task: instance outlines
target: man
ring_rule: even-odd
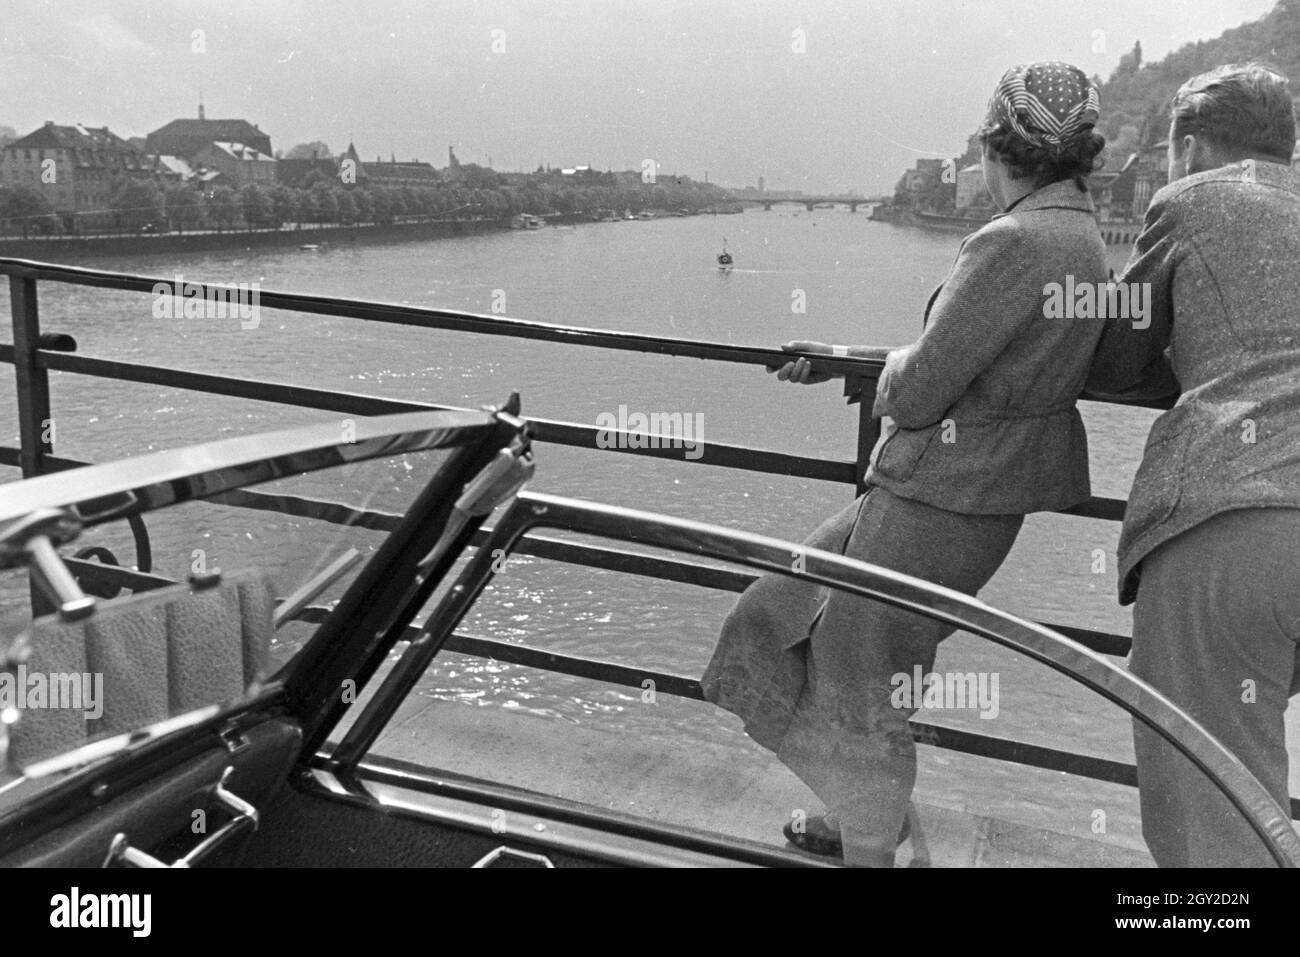
[[[1297,130],[1287,79],[1259,64],[1223,66],[1188,81],[1174,96],[1169,140],[1170,184],[1156,193],[1122,282],[1149,284],[1150,320],[1111,320],[1098,349],[1088,386],[1090,394],[1181,398],[1154,423],[1127,507],[1119,548],[1120,602],[1136,602],[1131,669],[1192,715],[1247,765],[1284,809],[1289,809],[1288,764],[1283,713],[1300,684],[1300,174],[1290,167]],[[1160,866],[1253,866],[1273,863],[1264,846],[1204,775],[1155,734],[1136,722],[1134,731],[1145,840]]]

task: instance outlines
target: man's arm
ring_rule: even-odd
[[[1128,285],[1128,302],[1146,302],[1146,314],[1108,319],[1096,352],[1083,397],[1144,398],[1156,399],[1177,395],[1180,389],[1167,354],[1172,335],[1173,319],[1172,287],[1176,262],[1182,251],[1178,248],[1180,212],[1179,204],[1158,194],[1146,215],[1143,229],[1124,273],[1117,282]]]
[[[987,369],[1020,330],[1028,315],[1022,305],[1027,299],[1042,301],[1041,276],[1025,266],[1024,238],[1012,220],[1001,220],[996,227],[983,229],[966,240],[947,280],[935,299],[923,335],[910,346],[890,353],[878,384],[874,413],[877,417],[888,416],[901,428],[922,428],[938,422],[981,372]],[[1016,308],[1003,308],[1006,303],[1016,303]]]

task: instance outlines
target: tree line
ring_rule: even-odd
[[[205,190],[186,183],[159,184],[152,180],[121,177],[110,189],[106,209],[76,213],[71,228],[78,233],[149,229],[180,232],[199,230],[268,229],[297,225],[387,224],[410,218],[483,218],[505,220],[522,213],[537,215],[594,215],[603,210],[698,212],[728,200],[726,191],[714,185],[674,181],[620,185],[614,174],[602,174],[592,183],[565,183],[548,173],[529,174],[522,184],[507,183],[499,174],[460,167],[455,180],[425,187],[346,184],[313,172],[302,187],[252,183],[236,188],[223,184]],[[58,213],[37,188],[22,186],[0,189],[0,217],[6,232],[66,234],[65,214]]]

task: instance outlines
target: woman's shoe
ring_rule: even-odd
[[[787,840],[797,848],[817,855],[843,859],[843,845],[838,828],[833,828],[826,824],[825,815],[807,817],[803,832],[796,831],[793,822],[789,822],[783,826],[783,833]],[[910,835],[910,819],[906,817],[899,834],[897,844],[901,846]]]

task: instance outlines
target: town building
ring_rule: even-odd
[[[272,152],[271,139],[254,124],[242,119],[207,119],[201,102],[197,119],[176,119],[148,134],[145,144],[146,152],[157,155],[170,155],[191,159],[213,142],[238,143],[269,156]]]
[[[338,160],[331,158],[319,158],[314,155],[310,158],[279,159],[276,163],[275,172],[277,183],[294,188],[302,188],[320,179],[336,181],[340,173]]]
[[[250,184],[269,186],[276,182],[276,161],[273,157],[243,143],[218,141],[209,144],[192,156],[192,165],[198,168],[217,171],[232,185],[237,188]]]
[[[440,173],[429,163],[416,160],[410,161],[381,161],[377,159],[375,162],[362,162],[362,178],[367,186],[432,188],[439,185],[441,181]]]
[[[412,188],[429,188],[439,186],[443,178],[431,163],[415,160],[398,162],[394,156],[387,161],[378,158],[373,162],[363,161],[353,143],[349,143],[348,148],[337,157],[325,159],[314,157],[310,159],[281,159],[277,163],[276,181],[288,186],[303,187],[318,179],[327,179],[337,183],[367,187]]]
[[[399,162],[393,155],[388,162],[376,157],[375,162],[366,162],[361,160],[354,144],[350,142],[348,147],[339,158],[340,173],[344,163],[350,162],[359,175],[357,181],[359,185],[391,187],[435,187],[441,182],[441,176],[430,163],[416,160]]]
[[[1104,223],[1116,221],[1129,221],[1131,214],[1131,206],[1132,178],[1130,174],[1126,185],[1121,185],[1117,196],[1116,183],[1126,174],[1122,172],[1108,171],[1100,171],[1092,173],[1088,180],[1089,191],[1098,221]]]
[[[193,180],[196,171],[185,158],[167,155],[154,156],[158,171],[164,181],[170,184],[179,183],[187,183]]]
[[[1155,193],[1168,183],[1169,173],[1168,148],[1168,140],[1162,140],[1142,148],[1131,161],[1134,168],[1133,190],[1130,211],[1131,220],[1142,221]]]
[[[985,207],[991,205],[991,198],[988,193],[984,177],[982,164],[976,163],[957,171],[955,206],[960,211],[974,207]]]
[[[917,193],[933,178],[942,176],[944,164],[952,161],[941,159],[918,159],[914,168],[905,171],[901,188],[907,193]]]
[[[109,210],[112,195],[124,178],[139,178],[161,183],[165,176],[155,159],[105,127],[95,128],[82,125],[56,125],[52,120],[34,131],[7,144],[0,155],[0,185],[9,187],[26,186],[38,191],[62,219],[66,229],[75,231],[77,215]]]

